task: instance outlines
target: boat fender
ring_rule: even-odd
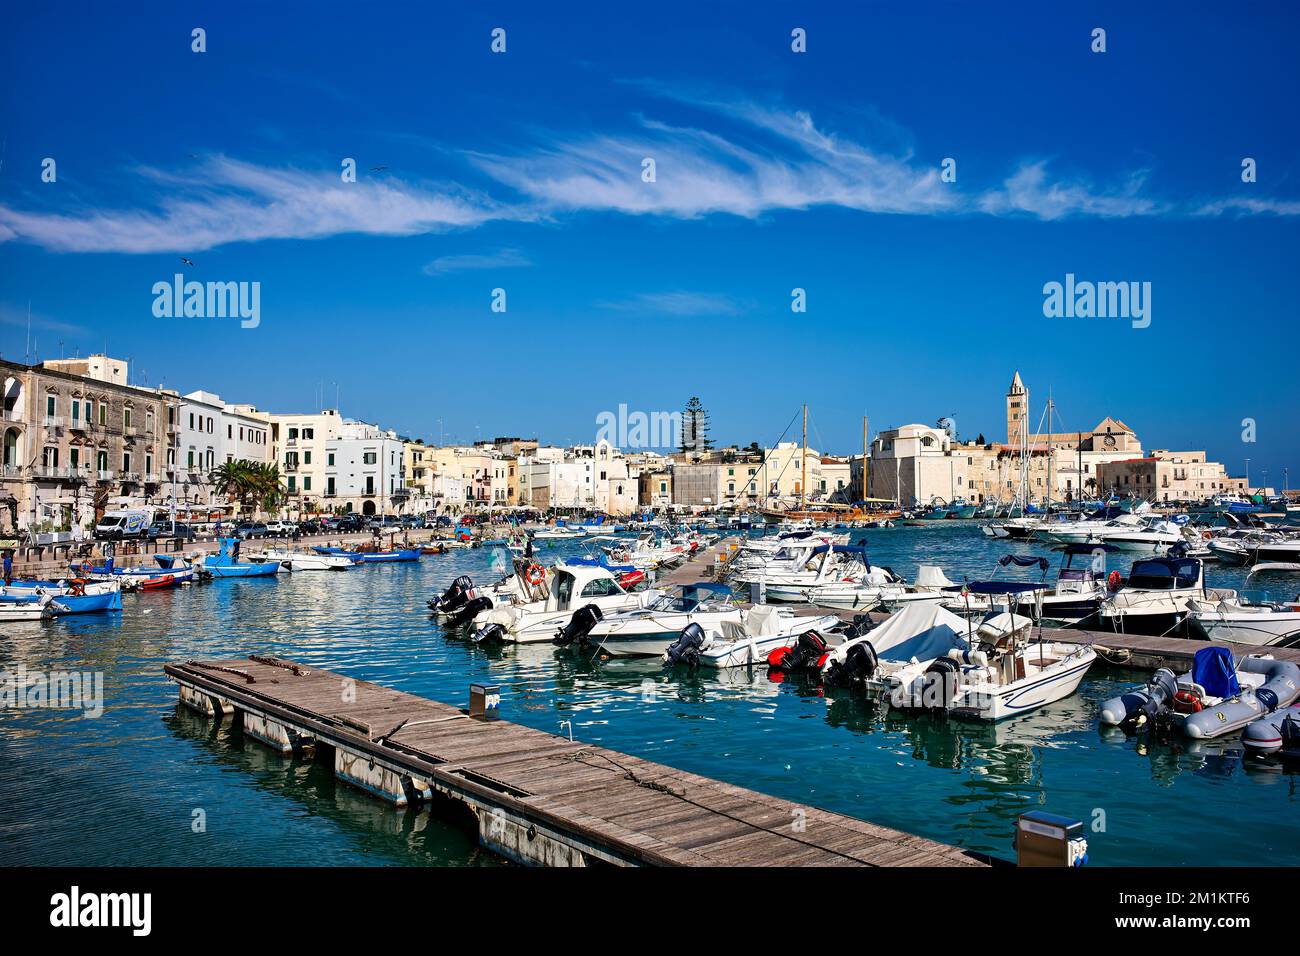
[[[603,620],[603,615],[599,607],[593,604],[589,604],[578,609],[572,616],[568,624],[558,630],[553,643],[559,646],[567,646],[576,642],[586,643],[590,632],[594,626]]]
[[[677,640],[671,644],[665,652],[664,659],[666,666],[676,666],[680,664],[690,667],[698,666],[699,654],[705,639],[705,634],[699,623],[693,622],[686,626]]]
[[[957,661],[945,657],[934,659],[926,669],[922,677],[920,706],[926,709],[948,709],[956,696],[960,666]]]
[[[478,614],[491,609],[493,605],[492,599],[485,596],[472,599],[448,618],[446,626],[452,628],[459,627],[471,623]]]
[[[1107,581],[1108,590],[1112,592],[1116,592],[1120,590],[1122,583],[1122,577],[1118,570],[1112,570],[1108,576]]]

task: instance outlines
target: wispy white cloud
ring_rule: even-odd
[[[457,187],[407,183],[391,178],[364,178],[355,183],[342,183],[338,173],[258,166],[222,156],[205,163],[200,176],[182,176],[159,170],[143,170],[144,176],[169,190],[153,209],[89,209],[79,213],[32,213],[0,204],[0,230],[53,251],[145,253],[199,251],[230,243],[289,238],[308,239],[347,233],[405,235],[476,226],[495,218],[520,216],[487,197]]]
[[[1300,200],[1282,200],[1267,198],[1231,198],[1206,203],[1195,210],[1195,215],[1213,217],[1232,214],[1240,215],[1287,216],[1300,215]]]
[[[530,151],[514,155],[472,154],[480,169],[550,211],[604,210],[630,214],[654,214],[688,218],[723,212],[752,219],[768,211],[830,205],[877,213],[933,213],[956,210],[959,195],[940,181],[938,168],[914,163],[910,157],[886,155],[817,128],[806,112],[785,113],[744,103],[726,108],[727,118],[740,128],[731,136],[644,119],[635,133],[574,138],[550,137]],[[643,159],[655,161],[655,182],[642,181]]]
[[[725,295],[678,290],[652,293],[641,293],[626,299],[596,303],[600,307],[619,311],[656,313],[683,317],[735,315],[742,311],[742,304]]]
[[[443,256],[435,259],[424,266],[422,271],[427,275],[434,276],[462,271],[507,268],[527,267],[534,264],[517,250],[506,248],[490,254],[464,254]]]
[[[7,303],[0,303],[0,325],[25,329],[29,327],[34,331],[45,331],[79,336],[89,334],[89,330],[84,326],[50,317],[39,312],[32,312],[29,316],[26,308]]]
[[[976,203],[979,209],[992,215],[1025,214],[1049,221],[1073,217],[1117,218],[1163,214],[1170,211],[1170,205],[1141,195],[1148,175],[1146,171],[1137,171],[1130,174],[1122,185],[1109,191],[1102,191],[1083,181],[1049,181],[1046,161],[1037,161],[1024,164],[997,189],[988,191],[979,196]]]

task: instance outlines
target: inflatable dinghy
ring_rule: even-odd
[[[1102,703],[1100,723],[1136,732],[1174,727],[1193,739],[1208,739],[1240,730],[1255,721],[1289,706],[1300,696],[1300,667],[1291,662],[1276,660],[1270,656],[1250,655],[1234,665],[1231,650],[1219,647],[1206,647],[1196,652],[1192,671],[1177,677],[1168,668],[1160,668],[1147,685]]]

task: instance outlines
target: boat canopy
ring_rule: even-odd
[[[1002,594],[1017,594],[1041,589],[1043,585],[1029,582],[995,581],[979,581],[968,583],[964,588],[971,593],[991,595]]]
[[[1100,551],[1107,553],[1112,553],[1121,550],[1113,545],[1098,543],[1088,544],[1082,543],[1066,545],[1062,552],[1067,555],[1090,554]]]
[[[732,589],[725,585],[709,582],[698,582],[689,584],[681,585],[682,596],[694,598],[701,601],[711,596],[717,598],[724,598],[732,595]]]
[[[1036,566],[1041,570],[1045,571],[1049,566],[1049,562],[1046,558],[1038,557],[1024,557],[1012,554],[1005,554],[998,562],[1001,567],[1006,567],[1014,563],[1017,567],[1031,567]]]
[[[1195,587],[1200,577],[1200,560],[1193,558],[1164,557],[1166,558],[1153,558],[1135,562],[1131,570],[1128,582],[1128,587],[1149,588]]]
[[[865,565],[871,566],[865,547],[860,545],[839,546],[827,545],[821,545],[814,548],[811,553],[811,557],[826,553],[832,550],[838,554],[856,555],[860,557]]]

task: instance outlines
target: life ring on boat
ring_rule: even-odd
[[[1108,576],[1107,582],[1108,588],[1111,592],[1116,592],[1120,589],[1122,582],[1122,578],[1118,570],[1112,570]]]
[[[85,590],[86,580],[82,578],[76,578],[69,581],[69,589],[74,596],[84,596]]]
[[[529,565],[525,572],[525,580],[530,584],[536,586],[542,584],[545,580],[546,573],[544,568],[538,563],[534,563]]]
[[[1174,698],[1177,711],[1184,713],[1199,713],[1203,708],[1202,700],[1190,691],[1183,690],[1176,693]]]
[[[1213,536],[1212,532],[1208,530],[1202,532],[1202,536],[1204,540],[1212,540]]]

